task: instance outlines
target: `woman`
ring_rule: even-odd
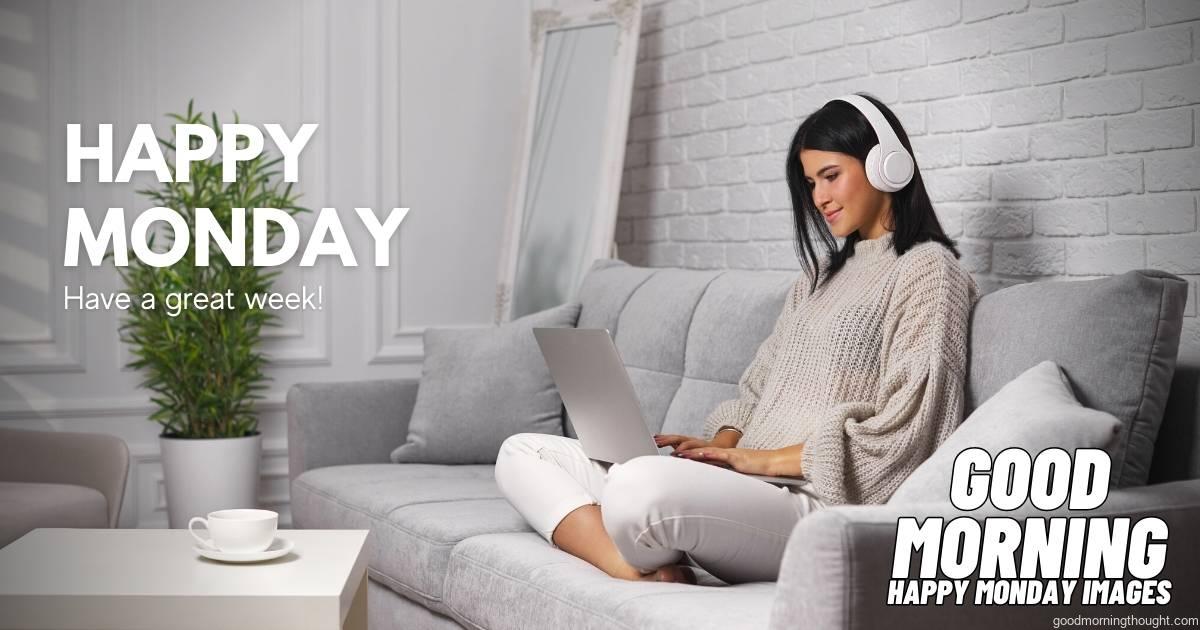
[[[618,578],[694,582],[692,569],[678,565],[684,556],[728,583],[776,579],[787,539],[799,518],[826,505],[882,503],[961,421],[969,312],[979,293],[973,279],[956,263],[959,253],[940,225],[911,154],[911,144],[894,114],[875,98],[851,96],[829,102],[799,125],[786,157],[786,176],[792,199],[796,241],[805,273],[792,286],[774,328],[738,382],[738,396],[717,406],[705,420],[705,437],[655,435],[659,447],[673,446],[675,457],[641,457],[610,467],[588,459],[576,440],[559,436],[520,433],[502,445],[496,466],[497,484],[517,510],[551,543]],[[723,468],[750,474],[803,477],[809,484],[791,491]],[[868,173],[868,154],[877,143],[897,150],[884,169]]]

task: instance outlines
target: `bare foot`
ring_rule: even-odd
[[[646,581],[697,584],[697,579],[695,573],[690,567],[678,565],[668,565],[660,568],[653,573],[641,576],[641,580]]]

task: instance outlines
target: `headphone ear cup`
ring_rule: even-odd
[[[888,188],[886,181],[881,177],[881,166],[880,162],[881,152],[881,146],[877,144],[869,150],[864,166],[867,178],[870,184],[878,190],[885,192],[891,192]]]
[[[897,191],[905,187],[912,179],[915,170],[912,158],[906,151],[895,151],[888,154],[883,160],[879,172],[891,187],[891,192]]]

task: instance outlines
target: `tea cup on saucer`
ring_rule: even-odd
[[[211,512],[206,517],[193,517],[188,523],[188,531],[203,547],[216,551],[232,553],[248,553],[261,552],[269,548],[275,539],[278,522],[278,515],[275,511],[256,509],[230,509]],[[209,532],[209,538],[201,537],[193,527],[198,523],[202,523]]]

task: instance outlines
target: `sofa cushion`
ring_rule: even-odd
[[[0,547],[6,546],[35,528],[51,527],[56,528],[108,528],[108,505],[106,497],[95,489],[76,485],[61,484],[0,481]]]
[[[304,472],[293,481],[291,499],[293,525],[298,528],[338,529],[349,528],[371,529],[372,533],[368,548],[368,563],[374,577],[395,591],[442,613],[443,583],[451,549],[463,539],[480,534],[498,532],[527,532],[531,529],[496,488],[492,465],[451,466],[414,464],[365,464],[320,468]]]
[[[554,548],[534,532],[477,536],[461,542],[451,554],[445,601],[450,613],[468,626],[499,630],[507,628],[623,628],[632,629],[655,628],[720,629],[767,628],[776,584],[763,582],[724,586],[702,572],[700,585],[639,582],[614,579],[584,561]]]
[[[967,415],[1019,374],[1043,361],[1052,360],[1064,370],[1083,406],[1113,414],[1123,423],[1113,455],[1111,482],[1118,486],[1143,485],[1147,480],[1156,437],[1163,415],[1178,350],[1187,285],[1181,278],[1164,272],[1144,270],[1096,280],[1039,282],[1010,287],[981,297],[972,315],[966,410]]]
[[[506,438],[519,433],[541,433],[562,434],[561,399],[531,331],[536,327],[574,327],[580,310],[579,303],[570,303],[525,316],[497,327],[460,329],[427,328],[424,334],[424,357],[423,370],[406,441],[392,452],[391,461],[401,463],[464,464],[494,464],[501,444]]]
[[[700,435],[705,418],[719,402],[736,395],[736,383],[761,343],[770,334],[789,288],[798,274],[782,272],[650,269],[631,266],[618,260],[598,260],[583,280],[578,298],[582,305],[578,328],[607,328],[611,333],[641,404],[644,418],[651,431]],[[575,435],[568,422],[567,435]]]
[[[1060,448],[1072,454],[1079,448],[1112,450],[1121,426],[1120,421],[1109,413],[1082,407],[1074,396],[1069,383],[1059,367],[1050,361],[1044,361],[1026,371],[1006,385],[971,414],[938,449],[903,482],[889,500],[890,504],[949,501],[954,462],[960,453],[969,448],[982,448],[994,457],[1007,448],[1019,448],[1034,457],[1048,448]]]

